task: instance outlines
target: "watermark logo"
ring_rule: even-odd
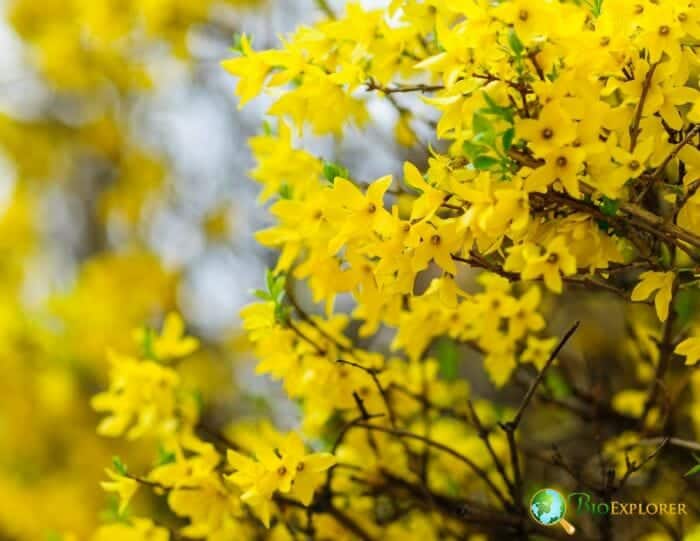
[[[535,521],[544,526],[553,526],[558,524],[570,535],[575,534],[575,527],[564,518],[566,513],[567,507],[566,501],[562,494],[551,488],[545,488],[539,490],[532,496],[529,508],[530,514]]]
[[[604,515],[622,516],[627,515],[640,515],[645,516],[668,515],[687,515],[686,504],[681,502],[627,502],[615,500],[607,502],[600,502],[594,501],[590,493],[584,492],[573,492],[568,495],[568,500],[571,507],[579,514],[585,513],[599,516]]]
[[[557,490],[550,488],[544,488],[535,492],[530,501],[529,512],[534,521],[544,526],[551,526],[560,525],[569,535],[573,535],[577,529],[565,518],[568,506],[576,515],[587,514],[596,516],[611,515],[615,516],[638,515],[646,516],[667,515],[687,515],[686,504],[681,502],[627,502],[615,500],[607,501],[595,501],[589,492],[571,492],[566,498]]]

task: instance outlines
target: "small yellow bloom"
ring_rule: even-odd
[[[138,489],[138,482],[131,478],[119,474],[109,469],[105,469],[106,472],[111,481],[101,482],[100,484],[103,489],[108,492],[114,492],[118,494],[120,503],[119,506],[119,513],[122,514],[126,509],[130,501]]]
[[[575,274],[577,269],[576,259],[568,249],[566,238],[559,235],[548,243],[545,252],[541,254],[540,249],[535,246],[527,245],[517,246],[512,249],[506,262],[505,269],[520,271],[523,280],[532,280],[541,277],[548,289],[556,293],[562,293],[563,283],[561,275],[569,276]]]
[[[645,300],[656,291],[655,300],[654,298],[656,312],[661,322],[665,322],[669,314],[669,310],[675,278],[675,273],[671,272],[663,272],[650,271],[643,273],[640,277],[640,281],[631,293],[631,300],[636,302]]]
[[[700,338],[694,337],[685,340],[678,345],[675,350],[676,354],[686,357],[685,365],[695,365],[700,359]]]
[[[166,317],[160,335],[151,335],[150,329],[138,329],[134,335],[138,343],[147,344],[151,339],[150,348],[151,352],[157,360],[163,361],[181,358],[191,354],[199,348],[199,342],[195,337],[185,336],[185,327],[184,322],[180,315],[174,312],[170,312]]]

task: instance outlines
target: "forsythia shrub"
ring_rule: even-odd
[[[683,476],[700,427],[700,379],[694,367],[700,359],[700,128],[699,72],[700,4],[691,0],[648,0],[393,0],[385,9],[368,10],[352,2],[339,17],[322,1],[328,18],[287,37],[279,49],[256,51],[249,36],[239,36],[236,56],[223,64],[237,78],[241,104],[267,92],[276,126],[250,141],[258,164],[252,173],[277,222],[256,236],[260,243],[281,253],[256,301],[241,312],[258,360],[258,372],[280,380],[288,396],[300,405],[305,443],[299,436],[239,422],[221,430],[203,419],[192,396],[183,392],[172,364],[195,343],[168,330],[179,321],[171,318],[162,335],[142,334],[142,357],[113,355],[110,389],[94,398],[94,407],[109,413],[99,431],[112,436],[157,439],[161,455],[152,469],[134,474],[117,460],[105,488],[122,496],[122,510],[138,487],[167,497],[169,510],[185,523],[123,518],[133,539],[341,539],[385,540],[562,538],[564,531],[539,525],[528,517],[527,500],[535,489],[550,484],[588,491],[601,501],[686,499],[689,517],[580,517],[579,538],[699,539],[697,479]],[[372,120],[368,99],[395,109],[397,143],[410,146],[419,158],[404,163],[402,174],[368,182],[353,175],[353,163],[337,164],[301,149],[294,133],[342,136],[351,124],[362,126]],[[623,319],[612,358],[596,358],[604,375],[591,383],[584,362],[561,349],[574,332],[577,314],[567,310],[565,326],[546,325],[555,307],[573,299],[603,298]],[[472,392],[460,355],[479,358],[494,388]],[[122,539],[122,526],[107,526],[100,539]],[[581,341],[583,354],[598,356],[597,345]],[[304,284],[319,310],[301,301]],[[582,327],[608,324],[589,320]]]

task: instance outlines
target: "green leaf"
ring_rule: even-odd
[[[690,288],[688,289],[682,289],[678,292],[674,304],[674,308],[678,316],[678,322],[680,326],[684,326],[692,321],[700,308],[700,289],[696,288]]]
[[[496,158],[489,156],[483,155],[478,157],[472,162],[474,167],[479,170],[487,170],[500,163],[500,160]]]
[[[268,301],[272,300],[268,292],[258,289],[259,290],[254,290],[253,293],[256,297],[264,301]]]
[[[326,180],[331,183],[334,183],[336,177],[349,178],[349,172],[346,168],[341,165],[330,162],[324,161],[323,168],[323,175]]]
[[[502,118],[508,122],[512,124],[513,122],[513,109],[509,106],[501,106],[496,103],[487,92],[482,92],[485,101],[488,105],[488,108],[481,109],[480,112],[497,116]]]
[[[515,136],[515,132],[514,128],[510,128],[502,134],[502,145],[506,153],[512,146],[513,141]]]
[[[605,233],[609,232],[611,228],[610,224],[606,221],[597,219],[598,220],[595,220],[597,225],[599,229]]]
[[[600,210],[607,216],[615,216],[619,210],[620,204],[619,200],[611,199],[607,197],[603,197],[601,201]]]
[[[107,498],[107,507],[100,512],[100,519],[106,523],[121,523],[128,524],[130,520],[130,512],[128,508],[122,513],[119,512],[120,503],[119,498],[116,494],[109,494]]]
[[[603,1],[605,0],[594,0],[594,4],[592,10],[595,17],[599,17],[602,13],[602,9]]]
[[[176,456],[174,452],[168,451],[160,444],[158,452],[157,466],[160,466],[172,463],[174,463],[176,459]]]
[[[474,143],[470,141],[464,141],[462,148],[464,153],[472,162],[479,156],[484,153],[488,149],[485,146]]]
[[[242,55],[244,54],[244,52],[242,46],[242,42],[243,34],[236,32],[238,33],[234,33],[231,47],[232,51],[236,52]]]
[[[659,248],[661,252],[660,257],[662,263],[666,268],[671,267],[672,255],[670,250],[667,244],[661,243]]]
[[[448,494],[454,497],[458,497],[464,491],[460,485],[456,480],[451,477],[447,477],[447,484],[446,489]]]
[[[157,360],[153,347],[154,335],[154,330],[148,327],[144,327],[143,331],[143,337],[141,347],[142,345],[143,355],[145,359],[153,360]]]
[[[293,198],[293,189],[287,182],[281,184],[279,190],[279,194],[280,198],[288,200]]]
[[[127,466],[123,463],[119,456],[113,456],[112,460],[112,464],[115,470],[118,474],[122,476],[126,476],[128,472]]]
[[[458,372],[458,352],[457,347],[454,341],[447,337],[441,337],[438,341],[436,347],[436,353],[439,364],[439,373],[446,381],[453,381],[457,378]]]
[[[546,386],[551,392],[554,398],[561,399],[571,396],[572,390],[566,381],[558,371],[550,369],[546,374],[545,379]]]
[[[489,111],[491,112],[498,111],[504,108],[498,105],[488,93],[484,91],[482,94],[485,100],[489,107]]]
[[[274,278],[274,274],[272,270],[268,268],[265,272],[265,279],[266,287],[268,292],[272,290]]]
[[[283,325],[289,320],[289,315],[290,311],[289,307],[285,306],[281,304],[277,304],[275,307],[275,320],[279,323]]]
[[[684,474],[684,477],[689,477],[698,474],[700,471],[700,463],[698,463],[689,470]]]
[[[202,391],[199,389],[195,389],[191,391],[191,395],[193,398],[197,407],[198,411],[201,413],[204,409],[204,397]]]
[[[515,31],[511,29],[509,32],[508,39],[509,45],[511,49],[515,54],[517,56],[521,56],[525,49],[524,45],[520,40]]]
[[[493,132],[493,128],[490,121],[484,116],[477,113],[474,113],[472,121],[472,129],[475,134],[480,134],[484,133]]]

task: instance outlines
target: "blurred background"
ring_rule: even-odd
[[[279,35],[323,15],[313,0],[0,0],[0,367],[0,540],[60,540],[67,531],[82,540],[116,509],[98,485],[113,454],[122,454],[138,468],[139,454],[95,435],[96,418],[88,399],[104,384],[107,369],[106,350],[135,351],[132,329],[147,324],[158,327],[168,310],[181,311],[191,332],[204,339],[201,352],[179,368],[203,395],[207,415],[222,423],[226,418],[269,415],[281,426],[295,423],[295,409],[283,400],[262,400],[276,391],[254,374],[239,327],[238,310],[251,299],[250,290],[260,286],[273,257],[257,247],[251,233],[265,225],[265,212],[256,202],[257,186],[247,178],[252,162],[246,139],[260,131],[268,101],[261,98],[239,112],[233,93],[234,81],[218,65],[231,55],[236,33],[252,35],[256,48],[273,47]],[[328,138],[304,142],[327,159],[358,163],[353,173],[368,179],[399,169],[407,151],[390,146],[397,119],[393,108],[379,104],[371,111],[377,122],[361,133],[351,133],[341,141]],[[354,158],[366,156],[371,147],[372,160]]]

